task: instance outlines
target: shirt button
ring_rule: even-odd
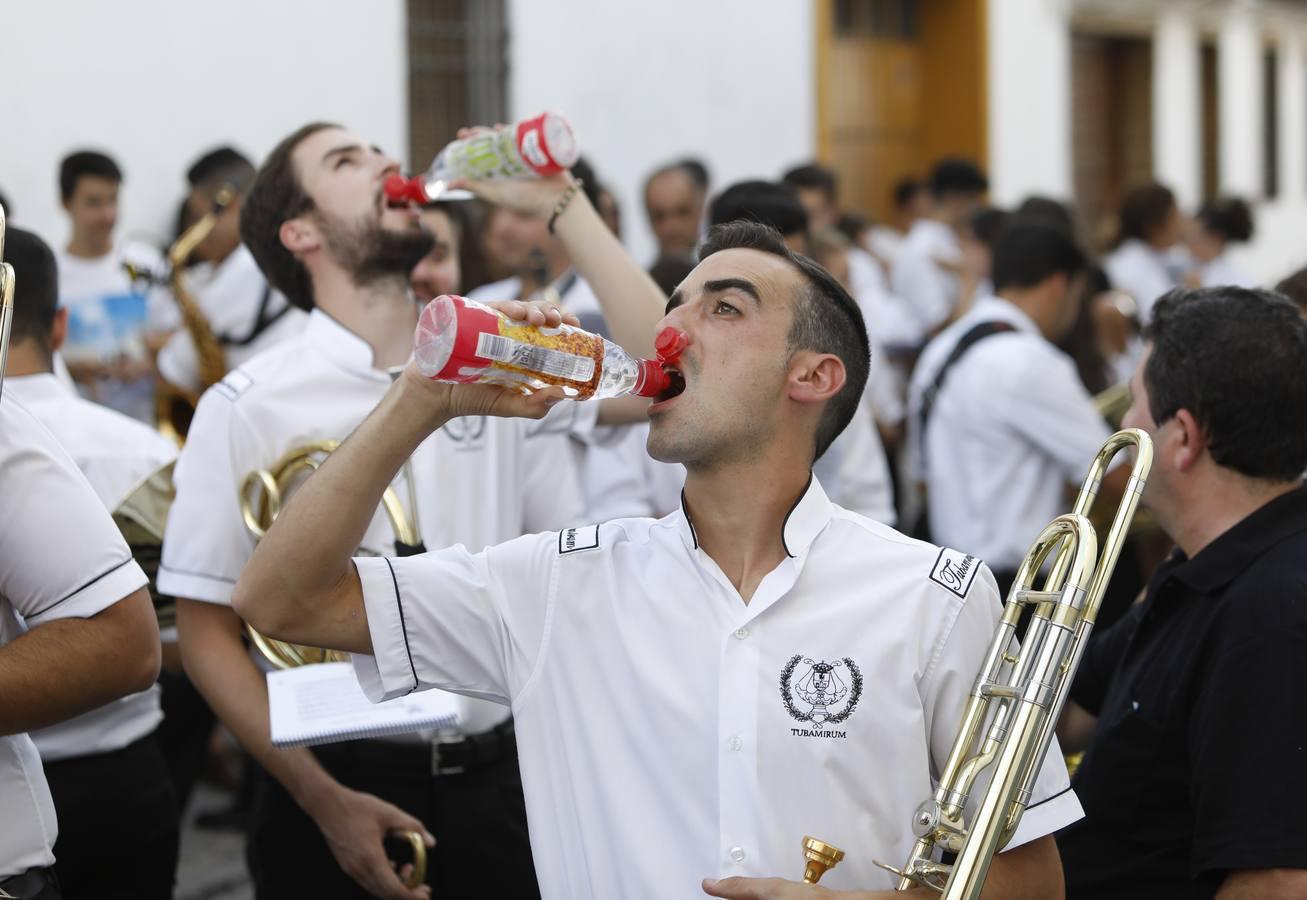
[[[746,854],[743,848],[735,847],[729,851],[730,858],[737,863],[743,862],[746,857]]]
[[[734,632],[734,635],[737,639],[742,640],[746,639],[748,637],[749,633],[748,629],[742,627]]]
[[[735,751],[741,750],[743,746],[743,740],[738,736],[731,736],[728,740],[727,744],[730,750]]]

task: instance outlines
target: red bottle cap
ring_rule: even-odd
[[[391,202],[408,200],[423,205],[429,202],[421,177],[406,178],[396,173],[386,178],[383,184],[383,189],[386,196]]]
[[[670,386],[671,380],[658,362],[642,359],[638,361],[640,366],[640,375],[635,387],[631,390],[631,394],[637,396],[651,398],[655,397],[667,390]]]
[[[658,360],[665,364],[674,364],[689,345],[690,341],[688,335],[678,329],[669,327],[664,329],[656,336],[655,347]]]

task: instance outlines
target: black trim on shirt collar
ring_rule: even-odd
[[[1169,574],[1203,593],[1214,593],[1235,579],[1267,551],[1287,538],[1307,530],[1307,485],[1299,487],[1266,503],[1220,535],[1191,559],[1177,551]]]
[[[813,479],[813,474],[810,469],[809,477],[802,492],[800,494],[787,514],[782,524],[782,543],[788,557],[795,558],[796,554],[790,551],[786,537],[786,532],[790,518],[806,496],[811,487]]]
[[[795,558],[795,554],[791,552],[785,539],[786,531],[790,518],[806,496],[812,485],[814,475],[810,469],[809,477],[804,488],[786,515],[782,525],[781,534],[783,546],[788,557]],[[690,530],[694,549],[699,549],[696,531],[686,501],[684,487],[681,492],[681,503],[682,511]]]
[[[691,532],[693,546],[696,551],[699,547],[697,536],[688,508],[686,501],[684,487],[681,492],[681,503],[682,511]]]

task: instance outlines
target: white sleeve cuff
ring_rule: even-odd
[[[33,626],[59,619],[91,617],[106,609],[148,583],[146,576],[134,559],[128,557],[63,598],[24,619]]]
[[[373,655],[351,654],[356,677],[366,697],[374,703],[409,694],[418,688],[418,680],[409,645],[401,596],[396,576],[390,563],[385,557],[362,557],[353,560],[362,586],[365,610],[373,649]]]
[[[179,571],[161,563],[157,576],[157,587],[160,592],[169,596],[230,606],[236,580],[197,572]]]
[[[1073,789],[1069,786],[1061,792],[1045,800],[1033,803],[1025,812],[1014,835],[1004,849],[1010,850],[1041,837],[1049,835],[1082,818],[1085,814]]]

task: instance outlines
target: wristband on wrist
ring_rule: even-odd
[[[566,209],[576,195],[580,192],[582,185],[582,181],[578,179],[571,184],[567,188],[556,204],[548,221],[547,227],[550,234],[554,234],[556,222],[559,217]]]

